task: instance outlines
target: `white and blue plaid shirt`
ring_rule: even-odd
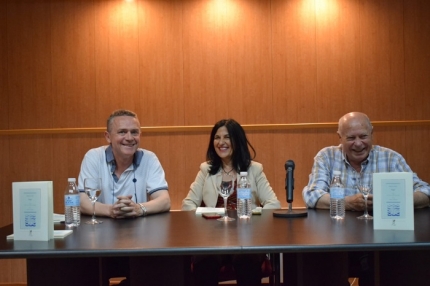
[[[358,173],[349,163],[343,154],[341,145],[327,147],[318,152],[314,159],[314,163],[312,168],[312,172],[309,176],[309,184],[304,188],[302,193],[304,201],[309,208],[314,208],[317,202],[321,196],[329,192],[329,186],[333,176],[333,171],[337,170],[341,172],[341,179],[345,187],[345,196],[350,196],[359,193],[357,185],[361,179],[362,184],[372,185],[373,173],[386,172],[409,172],[413,173],[413,187],[414,192],[419,190],[430,197],[430,185],[419,179],[417,175],[413,172],[404,159],[400,154],[390,149],[381,146],[373,145],[368,157],[361,165],[361,173]]]

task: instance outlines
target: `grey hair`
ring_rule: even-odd
[[[118,109],[120,110],[115,110],[109,117],[107,120],[107,131],[110,132],[111,130],[113,121],[115,117],[122,116],[129,116],[138,119],[136,113],[132,112],[133,111],[122,109]]]

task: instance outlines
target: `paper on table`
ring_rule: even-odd
[[[64,222],[65,220],[65,215],[63,214],[58,214],[54,213],[53,216],[53,221],[54,223],[59,222]]]
[[[206,207],[198,207],[196,210],[196,215],[200,215],[204,213],[212,213],[223,214],[225,213],[224,208],[220,208]]]
[[[67,236],[73,232],[73,230],[54,230],[54,238],[63,238]],[[7,239],[14,239],[14,234],[12,234],[7,236]]]

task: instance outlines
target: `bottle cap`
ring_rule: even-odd
[[[340,176],[341,174],[341,172],[336,170],[334,172],[333,170],[333,175],[336,176]]]
[[[76,182],[76,178],[68,178],[68,182]]]
[[[247,176],[247,172],[240,172],[240,176]]]

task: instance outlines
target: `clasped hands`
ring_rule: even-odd
[[[133,195],[129,195],[127,196],[119,196],[117,197],[117,201],[113,204],[111,212],[111,217],[116,218],[128,218],[140,216],[143,214],[143,211],[139,204],[138,204],[131,200],[132,196]]]
[[[358,193],[357,194],[345,197],[347,206],[346,209],[356,211],[363,211],[365,207],[365,201],[363,195],[364,194]],[[369,193],[367,200],[367,205],[369,210],[373,209],[373,195]]]

